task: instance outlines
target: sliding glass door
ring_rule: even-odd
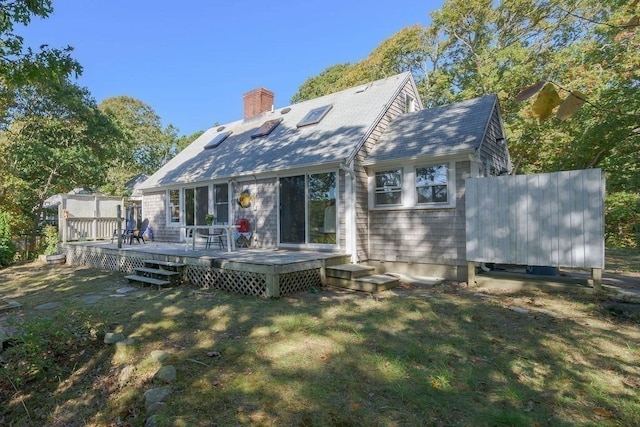
[[[336,245],[336,175],[333,171],[328,173],[302,175],[280,178],[280,243],[289,244]]]
[[[280,242],[287,244],[301,244],[305,243],[305,175],[280,178]]]
[[[201,186],[203,187],[187,188],[184,189],[185,203],[185,225],[189,226],[194,225],[205,225],[205,217],[208,212],[209,202],[209,193],[208,186]]]

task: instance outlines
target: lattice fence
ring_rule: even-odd
[[[187,264],[183,278],[187,283],[206,289],[217,289],[238,294],[262,297],[266,297],[266,275],[262,273],[217,268],[198,265]],[[81,247],[67,246],[65,250],[67,257],[67,263],[73,265],[84,265],[95,269],[126,272],[133,272],[135,268],[144,266],[144,257],[97,251]],[[285,296],[308,290],[314,287],[322,287],[320,268],[316,268],[283,274],[279,275],[280,296]]]
[[[235,293],[262,297],[266,295],[266,280],[264,274],[232,270],[226,270],[217,268],[188,265],[185,272],[187,280],[193,285],[208,289],[212,288]]]
[[[314,287],[322,287],[321,275],[320,274],[320,269],[311,269],[282,274],[280,277],[280,291],[281,297],[299,292],[308,290]]]
[[[67,263],[73,265],[82,265],[97,269],[103,270],[127,272],[128,273],[133,272],[135,268],[144,266],[144,258],[140,257],[122,256],[118,254],[114,254],[97,251],[89,251],[78,248],[70,247],[66,249],[67,259]]]

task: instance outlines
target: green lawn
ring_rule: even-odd
[[[636,248],[629,249],[629,248],[622,249],[614,248],[606,248],[606,270],[613,272],[640,272],[640,249]]]
[[[146,390],[164,385],[153,376],[162,365],[149,356],[156,349],[170,354],[164,364],[176,367],[176,380],[169,385],[171,393],[156,413],[156,426],[290,425],[317,426],[418,426],[422,425],[501,426],[640,425],[640,328],[637,322],[623,317],[611,318],[594,297],[573,295],[486,293],[448,283],[432,288],[404,287],[376,296],[325,289],[276,300],[237,296],[217,291],[182,288],[114,296],[126,283],[122,274],[69,267],[49,267],[31,264],[0,270],[0,298],[18,300],[23,307],[0,312],[6,326],[16,325],[25,337],[0,355],[6,363],[0,370],[0,425],[29,426],[143,426],[149,416],[143,396]],[[105,332],[118,332],[134,340],[130,345],[103,344]],[[34,309],[45,302],[61,302],[57,309]]]

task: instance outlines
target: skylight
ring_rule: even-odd
[[[252,139],[268,135],[280,124],[283,119],[279,118],[280,119],[275,119],[267,121],[251,135]]]
[[[228,136],[232,134],[232,131],[225,131],[227,132],[222,132],[216,135],[211,141],[207,143],[204,147],[205,150],[210,149],[212,149],[218,147]]]
[[[332,107],[332,103],[324,106],[313,109],[307,113],[307,114],[297,125],[298,128],[320,122],[329,111]]]

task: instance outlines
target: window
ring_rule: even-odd
[[[228,184],[218,184],[214,186],[215,203],[214,204],[215,208],[214,212],[216,217],[216,222],[220,223],[224,223],[228,224],[229,220],[229,199]]]
[[[320,107],[311,110],[305,116],[297,125],[298,128],[320,122],[329,111],[332,107],[332,104]]]
[[[267,121],[251,135],[252,139],[268,135],[281,123],[283,119],[279,118],[280,119],[275,119]]]
[[[415,177],[416,181],[417,203],[421,204],[426,203],[448,203],[448,168],[446,164],[441,165],[416,168],[416,173]]]
[[[405,98],[405,113],[414,112],[415,110],[415,102],[414,98],[409,95],[406,95]]]
[[[402,169],[396,169],[394,170],[390,170],[378,172],[375,173],[375,206],[394,205],[402,205]]]
[[[212,149],[218,147],[228,136],[232,134],[232,131],[226,131],[228,132],[223,132],[216,135],[211,141],[207,143],[204,147],[205,150],[210,149]]]
[[[169,209],[168,211],[170,216],[169,220],[171,224],[178,224],[180,221],[180,190],[169,190]]]

